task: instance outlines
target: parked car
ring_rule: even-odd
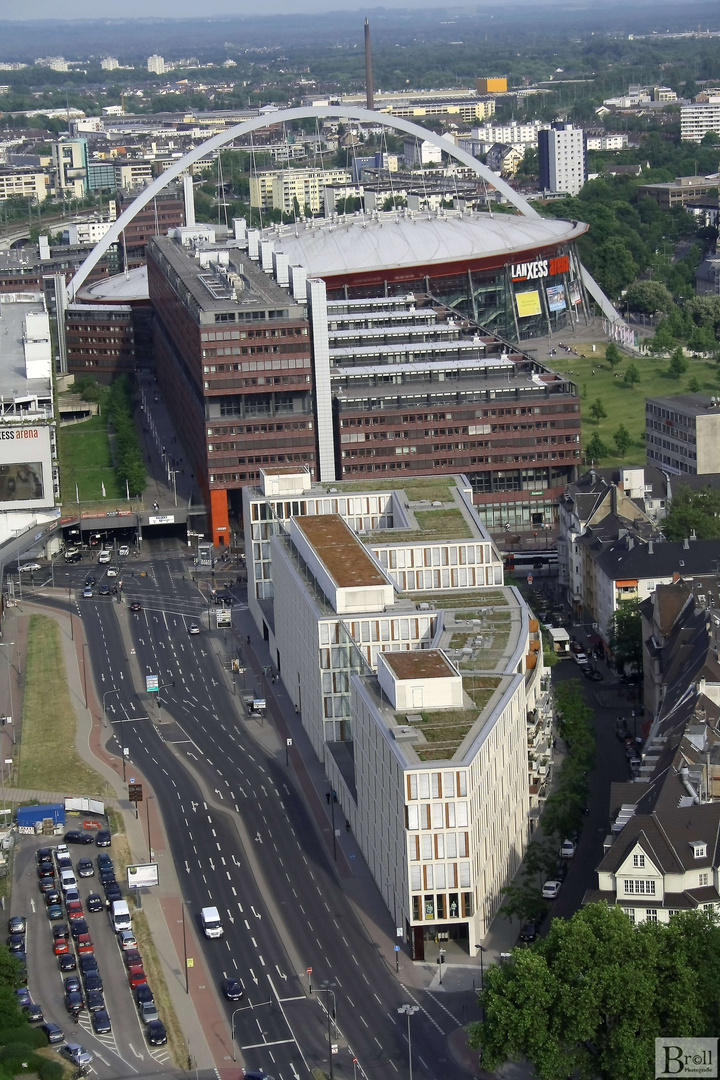
[[[111,834],[109,830],[105,829],[100,829],[95,836],[95,843],[98,847],[102,848],[111,846]]]
[[[61,1049],[60,1053],[77,1066],[86,1065],[90,1065],[93,1060],[92,1054],[80,1044],[76,1043],[67,1043]]]
[[[589,661],[587,656],[583,651],[578,653],[574,653],[573,657],[578,665],[582,667],[588,665]]]
[[[89,933],[83,933],[78,936],[76,943],[76,947],[78,955],[90,953],[94,951],[92,939]]]
[[[25,986],[15,989],[15,993],[18,1003],[21,1007],[31,1003],[31,999],[29,989]]]
[[[542,890],[542,897],[546,899],[555,899],[558,895],[562,884],[559,881],[549,880],[544,883]]]
[[[148,984],[144,983],[136,987],[134,991],[135,995],[135,999],[139,1009],[143,1004],[154,1001],[154,997]]]
[[[98,872],[100,872],[101,868],[107,866],[113,869],[113,862],[111,857],[108,853],[103,851],[98,854],[96,858],[96,863],[98,868]],[[97,836],[101,836],[99,832]]]
[[[77,967],[74,953],[68,952],[58,956],[58,965],[61,972],[64,973],[74,971]]]
[[[68,843],[83,845],[88,845],[94,843],[94,837],[86,832],[84,832],[77,830],[72,830],[65,833],[64,838],[65,842]]]
[[[142,958],[140,953],[135,947],[124,952],[123,958],[124,958],[126,969],[134,965],[142,965]]]
[[[132,931],[124,930],[119,932],[117,936],[119,944],[122,950],[134,950],[137,946],[137,941]]]
[[[140,1007],[140,1016],[142,1021],[146,1023],[155,1020],[159,1019],[157,1008],[153,1000],[143,1003]]]
[[[8,930],[11,935],[16,934],[25,934],[27,925],[25,916],[12,916],[8,922]]]
[[[19,934],[12,934],[7,939],[7,947],[11,953],[25,952],[25,935]]]
[[[79,877],[84,878],[95,876],[95,868],[91,858],[81,858],[77,864],[77,872]]]
[[[602,681],[604,677],[601,672],[597,669],[588,665],[582,669],[584,677],[593,681]]]
[[[103,992],[103,982],[98,969],[94,969],[83,973],[83,979],[86,992],[93,990]]]
[[[87,1010],[92,1013],[96,1011],[105,1009],[105,1003],[103,991],[98,990],[89,990],[86,994],[86,1002]]]
[[[152,1046],[161,1046],[167,1044],[167,1037],[166,1030],[163,1024],[160,1020],[152,1020],[147,1023],[146,1030],[148,1043]]]
[[[570,839],[565,839],[562,844],[559,851],[561,858],[568,859],[573,859],[576,852],[576,843]]]
[[[79,964],[81,972],[85,975],[92,971],[98,971],[99,967],[98,962],[94,954],[83,954],[79,959]]]
[[[63,1031],[57,1024],[51,1022],[47,1022],[42,1025],[41,1029],[46,1035],[49,1044],[55,1044],[64,1041],[65,1037]]]
[[[104,903],[102,898],[97,893],[92,893],[88,895],[86,902],[89,913],[90,912],[98,912],[104,910]]]
[[[38,1004],[31,1002],[23,1007],[23,1012],[28,1021],[32,1023],[38,1023],[43,1021],[44,1017],[41,1006]]]
[[[538,935],[540,924],[539,920],[532,918],[526,921],[523,925],[520,932],[519,937],[519,942],[529,943],[535,941]]]
[[[62,905],[58,903],[49,905],[47,909],[47,916],[50,921],[55,921],[63,919],[64,915]]]
[[[70,1015],[77,1015],[84,1007],[84,1002],[83,995],[78,991],[71,991],[73,992],[66,993],[64,997],[66,1010]]]
[[[91,1020],[94,1033],[100,1035],[109,1034],[113,1031],[109,1015],[105,1009],[101,1009],[91,1013]]]

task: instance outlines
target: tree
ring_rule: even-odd
[[[631,436],[623,424],[621,423],[617,430],[613,433],[612,437],[618,452],[622,457],[627,452],[632,442]]]
[[[600,398],[598,398],[590,405],[589,410],[590,414],[597,424],[602,419],[607,417],[607,413],[603,404]]]
[[[628,666],[632,671],[639,672],[642,668],[642,623],[638,599],[622,601],[611,617],[610,624],[609,644],[619,667],[624,671]]]
[[[629,285],[625,295],[625,299],[631,311],[646,314],[653,314],[659,311],[666,313],[673,307],[673,298],[667,287],[661,282],[653,280],[636,281]]]
[[[720,539],[720,492],[708,486],[698,491],[694,491],[689,488],[680,486],[671,500],[669,512],[662,524],[663,533],[669,541],[679,541],[690,537],[694,531],[699,540]]]
[[[692,393],[701,393],[701,385],[696,377],[692,377],[688,384],[688,391]]]
[[[626,384],[632,387],[641,382],[639,370],[633,362],[626,370],[624,380]]]
[[[671,356],[669,368],[671,374],[678,380],[688,371],[689,363],[682,348],[678,347],[673,352]]]
[[[613,369],[622,361],[623,357],[618,347],[614,342],[610,342],[607,346],[605,356],[607,361]]]
[[[541,1080],[565,1080],[570,1076],[608,1080],[645,1080],[652,1072],[656,1037],[716,1030],[720,995],[714,971],[720,959],[720,929],[715,913],[694,911],[672,917],[669,925],[647,921],[634,927],[620,908],[603,903],[586,905],[569,920],[554,919],[547,936],[528,949],[515,948],[508,962],[488,968],[479,1001],[485,1012],[485,1022],[469,1026],[469,1045],[483,1050],[483,1069],[493,1073],[507,1058],[529,1060]],[[692,981],[702,971],[700,983]]]
[[[599,436],[597,432],[595,432],[586,447],[585,454],[587,459],[593,461],[598,461],[602,458],[607,457],[609,452],[607,447]]]

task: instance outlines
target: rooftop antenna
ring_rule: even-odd
[[[366,76],[366,106],[369,111],[374,111],[374,98],[373,83],[372,60],[372,50],[369,19],[365,17],[364,24],[365,62]]]

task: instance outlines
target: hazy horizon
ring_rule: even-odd
[[[235,0],[209,0],[207,10],[199,11],[196,0],[125,0],[121,9],[105,0],[99,4],[93,0],[77,0],[66,8],[61,7],[53,0],[29,0],[21,7],[0,4],[0,20],[19,23],[40,20],[71,22],[76,21],[128,21],[146,19],[196,19],[211,20],[216,17],[257,18],[278,15],[311,16],[321,14],[346,14],[356,12],[359,17],[378,15],[390,10],[401,11],[437,9],[437,0],[384,0],[381,5],[374,0],[364,5],[358,0],[305,0],[299,5],[296,0],[266,0],[260,13],[255,5],[239,3]],[[482,3],[460,1],[442,12],[449,22],[468,10],[478,15],[484,7],[493,12],[504,6],[496,2]],[[552,8],[558,15],[566,8],[554,0],[512,0],[511,6],[543,7]],[[621,4],[616,1],[606,6],[641,10],[670,8],[674,5],[642,0],[633,5]],[[694,8],[707,6],[709,11],[717,11],[717,5],[708,1],[707,5],[701,1],[700,5],[693,3]],[[578,11],[578,4],[568,3],[567,10]]]

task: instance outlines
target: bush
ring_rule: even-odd
[[[42,1048],[48,1045],[46,1036],[42,1031],[27,1024],[26,1026],[15,1028],[4,1028],[0,1029],[0,1046],[4,1047],[13,1044],[21,1044],[34,1049]]]
[[[37,1070],[41,1080],[62,1080],[65,1071],[62,1062],[55,1060],[41,1059],[42,1063]]]

